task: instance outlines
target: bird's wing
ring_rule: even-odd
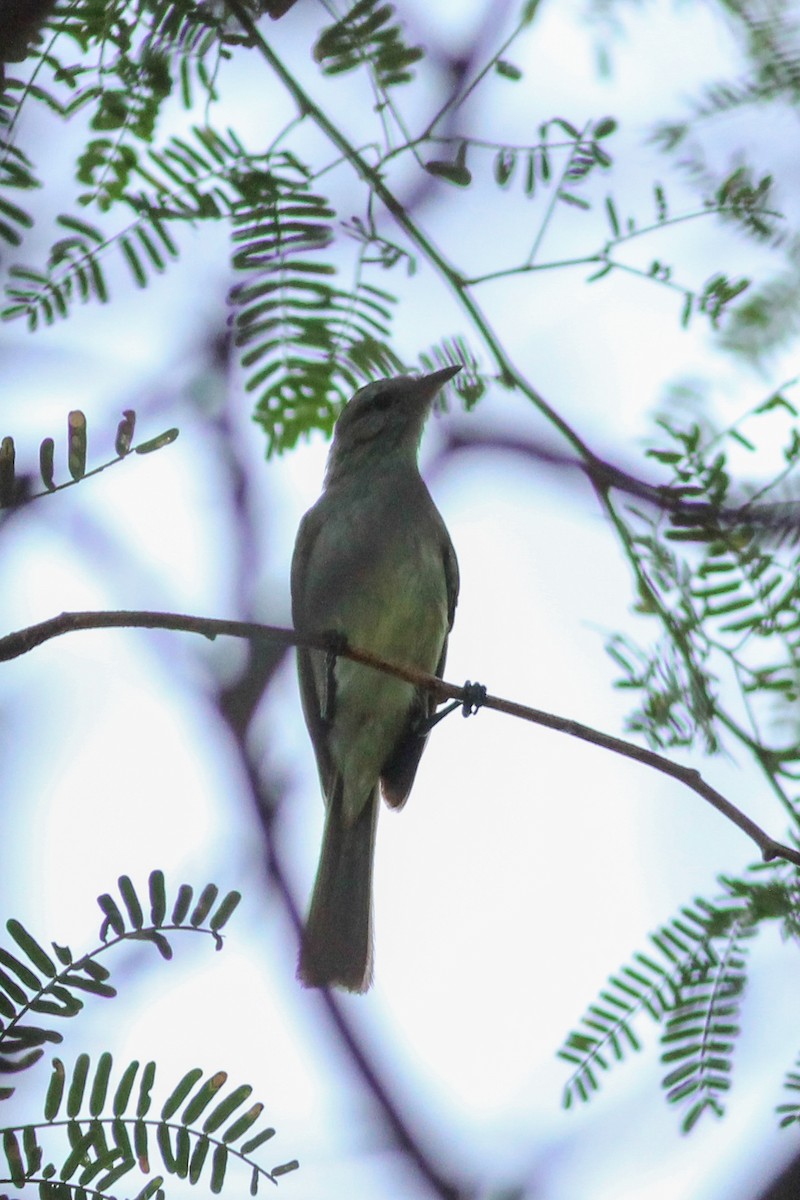
[[[381,790],[385,801],[391,808],[402,808],[412,787],[421,756],[426,744],[428,735],[426,725],[435,708],[434,699],[428,691],[417,692],[416,703],[412,705],[404,731],[389,759],[385,763],[381,773]],[[448,623],[435,673],[440,679],[443,674],[447,652],[448,634],[452,628],[459,589],[459,571],[455,550],[442,521],[442,557],[446,588]]]
[[[444,551],[443,555],[448,605],[448,631],[452,630],[459,591],[460,583],[459,569],[457,559],[453,545],[445,528]],[[441,678],[444,665],[443,658],[436,673]]]
[[[326,695],[325,686],[320,690],[319,679],[328,679],[328,685],[333,687],[333,673],[321,669],[325,657],[323,652],[297,646],[298,677],[303,711],[316,756],[322,789],[326,799],[332,794],[335,781],[335,772],[328,745],[329,715],[333,704],[333,695]],[[325,515],[317,505],[306,513],[299,526],[291,568],[292,619],[295,629],[300,633],[320,633],[325,631],[310,627],[306,610],[308,564]]]

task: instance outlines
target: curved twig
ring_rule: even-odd
[[[414,668],[390,662],[359,648],[347,644],[340,634],[329,632],[310,635],[284,628],[253,623],[160,612],[122,610],[114,612],[66,612],[0,638],[0,661],[6,661],[22,655],[56,636],[80,630],[107,628],[156,628],[197,633],[212,640],[221,635],[252,639],[267,639],[286,647],[298,645],[333,653],[403,679],[433,693],[439,702],[448,699],[459,701],[468,706],[474,704],[474,691],[468,686],[456,685]],[[677,780],[700,796],[736,825],[758,845],[765,862],[780,857],[800,867],[800,851],[775,840],[702,778],[697,769],[686,767],[642,746],[594,729],[575,721],[487,693],[481,706],[543,726],[590,743],[643,764]]]

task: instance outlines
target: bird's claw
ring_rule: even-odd
[[[484,685],[467,680],[464,685],[463,692],[463,700],[455,703],[457,707],[461,703],[462,710],[462,714],[465,718],[476,713],[486,700],[487,693],[487,689]]]
[[[486,699],[487,693],[486,686],[466,680],[463,690],[462,699],[454,700],[445,708],[427,718],[420,726],[420,735],[425,736],[442,720],[451,713],[461,708],[463,717],[467,717],[476,713]]]

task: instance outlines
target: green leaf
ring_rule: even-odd
[[[38,1142],[36,1129],[32,1126],[27,1126],[22,1130],[23,1138],[23,1146],[26,1163],[26,1176],[31,1176],[38,1173],[42,1169],[43,1151]]]
[[[166,916],[166,890],[164,873],[160,870],[155,870],[150,873],[148,884],[150,900],[150,912],[151,922],[156,928],[164,923]]]
[[[145,1064],[140,1081],[139,1088],[139,1092],[136,1115],[141,1118],[146,1116],[151,1104],[151,1093],[156,1071],[156,1066],[155,1062],[151,1061]],[[137,1149],[137,1158],[142,1156]]]
[[[502,187],[508,186],[517,161],[517,156],[514,150],[501,149],[495,156],[494,165],[494,174],[496,182]]]
[[[110,928],[116,936],[122,936],[125,931],[125,923],[118,905],[111,895],[106,893],[98,897],[98,904],[105,916],[101,929],[101,940],[107,941],[107,930]]]
[[[228,1148],[223,1144],[219,1144],[215,1147],[212,1162],[210,1188],[211,1192],[216,1195],[222,1191],[224,1185],[224,1181],[228,1160]]]
[[[258,1119],[263,1111],[263,1104],[255,1103],[223,1132],[222,1139],[226,1144],[234,1143],[242,1137]],[[271,1135],[274,1131],[264,1131]]]
[[[179,435],[179,429],[172,428],[154,438],[142,443],[134,448],[134,452],[138,454],[148,454],[156,451],[174,442]]]
[[[196,928],[201,926],[204,922],[215,902],[218,895],[218,889],[216,885],[212,884],[208,884],[203,890],[189,918],[189,923]]]
[[[172,914],[172,923],[178,926],[183,925],[192,902],[193,894],[193,890],[190,885],[182,884],[179,888]]]
[[[557,198],[569,205],[585,210],[588,210],[592,207],[588,201],[571,193],[559,190]]]
[[[182,1124],[189,1125],[194,1123],[205,1109],[212,1101],[227,1081],[227,1074],[221,1071],[208,1078],[189,1100],[181,1116]]]
[[[201,1068],[193,1068],[182,1077],[165,1102],[161,1111],[162,1120],[167,1121],[171,1119],[186,1099],[198,1081],[202,1078],[203,1072]]]
[[[435,160],[430,160],[422,165],[429,174],[443,179],[459,187],[468,187],[472,181],[472,174],[466,167],[450,162]]]
[[[82,1053],[77,1058],[67,1096],[67,1116],[72,1117],[78,1117],[83,1101],[90,1062],[88,1054]]]
[[[617,121],[612,117],[607,117],[602,119],[594,126],[593,133],[593,137],[598,140],[608,137],[616,131],[617,127]]]
[[[68,466],[72,478],[77,481],[83,477],[86,468],[87,438],[86,419],[83,412],[79,410],[73,410],[68,415]]]
[[[16,246],[20,245],[23,237],[15,226],[20,226],[25,229],[33,227],[33,218],[26,212],[0,195],[0,217],[8,219],[0,220],[0,236],[11,245]]]
[[[249,1156],[258,1148],[275,1135],[275,1130],[271,1128],[267,1128],[249,1140],[240,1147],[240,1153],[244,1156]],[[230,1136],[226,1136],[225,1141],[231,1141],[236,1140],[231,1131]]]
[[[502,77],[513,81],[517,81],[522,78],[522,72],[520,68],[506,60],[498,59],[495,64],[495,71]]]
[[[188,1179],[191,1184],[196,1184],[200,1179],[211,1143],[207,1137],[202,1136],[197,1140],[189,1163],[188,1174]]]
[[[39,461],[41,478],[46,488],[50,491],[54,490],[55,486],[54,479],[54,440],[51,438],[45,438],[40,445],[40,457]]]
[[[26,1179],[25,1169],[20,1146],[15,1133],[12,1129],[5,1129],[3,1133],[3,1148],[8,1165],[11,1181],[15,1187],[20,1188],[24,1186]]]
[[[99,1058],[92,1084],[89,1101],[90,1116],[97,1117],[102,1116],[108,1090],[108,1086],[112,1064],[112,1057],[110,1053],[104,1051]]]
[[[607,195],[605,203],[606,210],[613,237],[618,239],[621,231],[618,217],[615,205],[611,197]]]
[[[13,438],[6,436],[0,443],[0,507],[7,507],[13,505],[16,495],[15,460],[15,447]]]
[[[209,928],[216,932],[223,928],[234,912],[241,900],[241,894],[237,891],[230,891],[222,900],[212,915],[209,921]]]
[[[374,74],[377,85],[382,89],[409,82],[413,77],[410,68],[423,57],[423,49],[405,45],[400,26],[391,23],[395,14],[393,6],[380,0],[359,0],[344,17],[322,31],[313,50],[314,59],[321,64],[326,74],[334,75],[349,71],[361,66],[368,66]]]
[[[0,946],[0,963],[15,975],[25,987],[36,993],[42,988],[42,980],[26,965],[5,949]],[[14,999],[21,1003],[27,1002],[27,998],[25,994],[4,971],[0,970],[0,986]]]
[[[162,1191],[164,1183],[164,1177],[160,1176],[156,1176],[149,1181],[134,1198],[134,1200],[159,1200],[159,1197],[165,1195]]]
[[[299,1169],[299,1163],[296,1159],[291,1161],[284,1163],[272,1168],[270,1173],[273,1178],[277,1178],[293,1171]]]
[[[139,1067],[139,1060],[134,1060],[126,1066],[115,1091],[112,1105],[112,1109],[115,1116],[121,1116],[125,1114]]]
[[[66,1078],[66,1074],[63,1062],[54,1057],[51,1076],[44,1104],[44,1115],[46,1121],[51,1122],[57,1117],[63,1097]]]
[[[115,441],[115,452],[120,457],[125,456],[130,451],[135,427],[136,415],[134,410],[127,409],[123,413],[123,417],[118,426]]]
[[[203,1132],[207,1134],[215,1132],[232,1114],[238,1108],[247,1100],[252,1093],[252,1087],[248,1085],[241,1085],[235,1089],[216,1106],[207,1117],[203,1125]]]
[[[127,875],[121,875],[118,880],[121,896],[127,910],[131,925],[134,929],[139,930],[143,927],[144,919],[142,908],[131,880]]]

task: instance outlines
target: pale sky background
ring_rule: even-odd
[[[646,944],[647,933],[697,894],[714,895],[716,873],[741,870],[756,854],[745,837],[676,783],[561,736],[484,711],[467,723],[455,714],[432,737],[406,810],[380,818],[376,872],[377,969],[372,993],[342,1000],[424,1146],[445,1172],[480,1182],[489,1197],[510,1186],[547,1200],[747,1200],[773,1165],[794,1153],[796,1134],[774,1131],[782,1077],[800,1046],[794,1010],[775,1011],[776,995],[796,995],[800,968],[775,934],[756,942],[727,1118],[682,1137],[660,1094],[656,1029],[640,1021],[646,1052],[611,1072],[591,1106],[565,1115],[559,1104],[567,1071],[554,1054],[610,974]],[[97,896],[127,872],[145,894],[148,871],[161,866],[171,884],[214,882],[245,894],[219,956],[201,938],[175,937],[176,962],[163,965],[150,948],[112,958],[122,995],[64,1026],[63,1057],[110,1048],[119,1069],[132,1058],[157,1058],[163,1088],[195,1064],[252,1085],[278,1135],[261,1159],[268,1166],[297,1157],[302,1168],[279,1185],[289,1199],[423,1197],[430,1194],[396,1154],[314,995],[294,982],[295,945],[281,907],[264,889],[261,832],[246,803],[234,753],[204,699],[214,670],[235,673],[242,649],[232,642],[126,631],[85,633],[54,641],[3,668],[3,912],[20,918],[36,936],[82,949],[95,943]],[[29,336],[20,324],[0,329],[5,375],[3,433],[14,433],[22,466],[34,463],[40,438],[60,433],[73,406],[88,414],[91,466],[108,457],[120,409],[138,409],[138,440],[179,424],[178,443],[29,507],[5,536],[0,578],[3,626],[12,630],[65,609],[137,607],[236,617],[229,512],[222,505],[224,475],[202,414],[185,402],[230,406],[262,533],[262,560],[252,564],[263,621],[289,624],[288,569],[297,522],[319,493],[327,447],[319,435],[280,460],[263,461],[264,440],[233,377],[228,395],[196,378],[205,342],[221,324],[228,276],[223,236],[203,229],[168,274],[140,293],[113,267],[114,303],[77,310],[66,324]],[[519,461],[475,453],[450,459],[429,481],[458,551],[463,583],[446,677],[482,680],[492,691],[621,735],[630,703],[602,646],[607,630],[652,631],[631,616],[630,576],[586,486]],[[470,133],[533,143],[541,121],[560,114],[576,124],[611,113],[622,128],[606,145],[619,166],[592,189],[593,215],[564,209],[542,249],[545,258],[596,250],[607,236],[601,200],[611,190],[621,212],[652,220],[651,181],[663,182],[675,212],[697,206],[673,169],[646,141],[655,118],[683,115],[702,82],[736,71],[737,48],[714,6],[658,3],[626,7],[609,79],[597,77],[595,40],[574,3],[547,4],[509,57],[526,72],[521,84],[492,79],[467,118]],[[479,296],[518,367],[598,452],[634,465],[671,383],[708,380],[720,417],[749,408],[797,371],[794,350],[759,377],[723,355],[701,319],[682,331],[676,295],[640,280],[612,277],[588,287],[581,268],[485,287]],[[278,830],[296,896],[305,905],[316,864],[323,807],[289,658],[256,723],[272,781],[287,789]],[[546,195],[530,202],[493,188],[487,178],[465,194],[443,186],[419,218],[466,270],[513,260],[536,232]],[[697,285],[718,268],[738,277],[765,258],[710,220],[663,233],[626,251],[641,266],[661,256]],[[375,282],[400,293],[399,342],[410,361],[442,336],[468,332],[464,318],[430,275],[406,283],[397,271]],[[267,142],[284,100],[256,61],[238,61],[217,125],[233,124],[253,147]],[[422,468],[431,465],[447,425],[554,438],[528,404],[493,385],[476,411],[434,417],[423,445]],[[779,838],[784,817],[747,762],[682,756]],[[408,4],[414,37],[455,53],[471,39],[481,4]],[[310,80],[304,5],[268,31],[277,50]],[[359,141],[358,83],[343,80],[318,87]],[[46,1068],[20,1079],[19,1120],[38,1111]],[[63,130],[42,127],[43,161],[69,168]],[[342,218],[358,208],[342,172],[328,181]],[[721,162],[746,132],[733,118],[716,133]],[[41,198],[48,213],[65,201]]]

